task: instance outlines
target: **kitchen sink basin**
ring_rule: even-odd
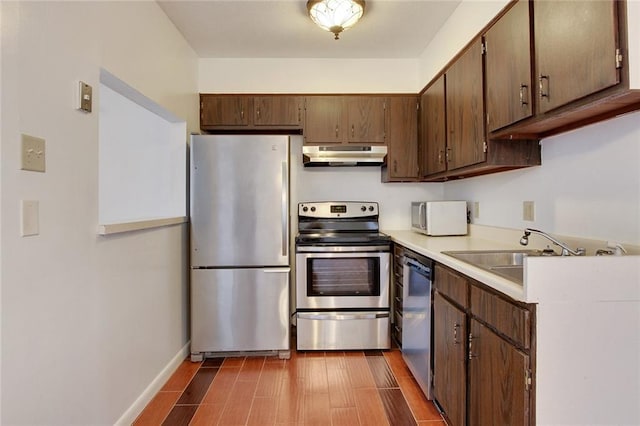
[[[468,251],[446,251],[442,253],[472,265],[500,275],[521,285],[523,281],[523,262],[525,257],[530,256],[537,256],[548,255],[542,251],[536,250],[470,250]]]

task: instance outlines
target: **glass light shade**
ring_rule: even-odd
[[[363,16],[365,3],[364,0],[308,0],[307,5],[309,15],[316,24],[323,29],[334,33],[336,40],[341,32],[350,28]]]

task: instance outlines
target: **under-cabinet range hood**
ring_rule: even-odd
[[[355,146],[340,145],[336,146],[303,146],[303,162],[305,167],[332,166],[379,166],[383,164],[387,151],[387,146]]]

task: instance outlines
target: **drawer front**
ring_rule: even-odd
[[[377,349],[390,349],[390,324],[389,311],[385,312],[305,312],[297,314],[297,350],[354,350]]]
[[[471,286],[471,313],[525,349],[529,349],[531,344],[531,312],[513,304],[506,300],[500,297],[475,286]]]
[[[439,292],[460,305],[465,308],[469,307],[468,292],[469,284],[467,278],[448,269],[440,265],[436,264],[435,269],[434,286]]]

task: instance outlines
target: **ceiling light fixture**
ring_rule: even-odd
[[[334,33],[336,41],[339,38],[339,34],[343,31],[348,29],[357,23],[364,13],[365,0],[307,0],[307,7],[310,18],[320,27],[325,30]]]

